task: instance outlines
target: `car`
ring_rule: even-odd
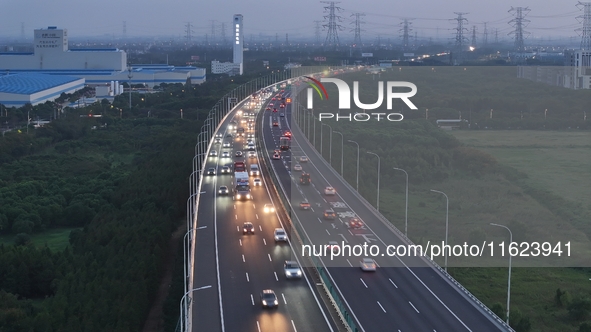
[[[274,291],[270,289],[266,289],[261,292],[260,296],[261,302],[263,308],[277,308],[279,304],[278,299]]]
[[[227,195],[229,194],[229,190],[227,186],[220,186],[218,192],[218,193],[221,197],[223,195]]]
[[[253,186],[262,186],[262,180],[260,178],[257,178],[253,179]]]
[[[334,210],[332,209],[326,209],[324,212],[324,219],[331,220],[332,220],[336,219],[336,214]]]
[[[210,156],[214,156],[212,157],[218,156],[218,154],[217,150],[213,150],[210,152]]]
[[[207,175],[215,175],[216,173],[216,172],[215,168],[208,168]]]
[[[229,142],[224,142],[223,145],[224,148],[227,148],[231,147],[231,143]]]
[[[265,204],[263,209],[265,213],[271,213],[275,212],[275,209],[273,204],[268,203],[266,204]]]
[[[225,174],[229,174],[230,172],[230,167],[228,166],[223,166],[221,169],[221,173]]]
[[[300,209],[305,210],[309,210],[311,206],[310,204],[307,200],[303,200],[305,201],[300,202]]]
[[[272,99],[270,100],[275,101],[276,99],[276,97],[272,97]]]
[[[332,251],[333,253],[339,249],[340,249],[337,241],[329,241],[328,244],[328,249]]]
[[[226,158],[230,157],[230,153],[227,151],[223,151],[221,155],[222,158]]]
[[[249,151],[248,154],[248,158],[256,158],[256,152],[254,151]]]
[[[286,115],[284,113],[280,113],[280,117],[284,117]]]
[[[301,278],[302,276],[302,271],[299,265],[296,261],[285,261],[284,266],[284,272],[287,279],[297,278]]]
[[[277,108],[273,108],[273,112],[278,112]]]
[[[216,138],[220,138],[223,136],[221,135],[223,134],[219,133],[215,135]]]
[[[241,157],[243,156],[243,152],[241,151],[236,151],[235,153],[235,157]]]
[[[363,226],[363,222],[358,218],[351,218],[348,223],[348,226],[351,228],[359,228]]]
[[[375,272],[377,268],[377,266],[375,262],[372,258],[363,258],[360,262],[360,266],[362,271]]]
[[[296,164],[293,166],[293,170],[296,171],[302,171],[302,166],[300,164]]]
[[[281,158],[281,157],[280,153],[276,152],[275,151],[272,157],[273,160],[280,160]]]
[[[274,231],[274,236],[275,242],[287,242],[287,235],[284,229],[282,228],[276,228]]]
[[[273,121],[272,125],[274,126],[272,127],[278,127],[279,125],[279,123],[277,121]]]
[[[253,133],[249,133],[248,135],[247,133],[247,138],[254,138],[254,134]]]
[[[280,108],[285,108],[285,104],[281,103],[283,104],[280,104]]]
[[[227,133],[226,136],[228,138],[232,138],[233,137],[232,133]]]
[[[272,109],[270,107],[266,107],[267,112],[268,111]]]
[[[254,144],[254,139],[252,138],[247,138],[246,142],[248,143],[246,144]]]
[[[249,144],[247,147],[248,151],[250,151],[251,152],[256,150],[256,148],[254,144]]]
[[[336,190],[332,187],[329,186],[324,189],[324,194],[327,195],[336,195]]]
[[[253,226],[252,222],[244,222],[243,225],[243,234],[254,234],[254,224]]]
[[[289,131],[285,131],[283,136],[290,137],[291,139],[292,133]]]
[[[221,138],[215,138],[214,143],[216,144],[220,144],[221,142]]]
[[[307,163],[308,161],[308,157],[306,156],[301,156],[299,159],[300,163]]]

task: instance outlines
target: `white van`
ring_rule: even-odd
[[[258,164],[251,164],[250,167],[250,175],[253,176],[259,176],[260,174],[260,173],[259,169]]]

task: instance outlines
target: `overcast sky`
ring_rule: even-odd
[[[199,39],[211,33],[213,19],[219,38],[221,23],[225,23],[229,35],[229,27],[233,14],[242,14],[244,18],[244,29],[246,38],[279,35],[280,40],[284,41],[286,32],[293,41],[302,37],[314,37],[315,20],[322,21],[325,14],[323,7],[328,5],[315,0],[284,1],[268,0],[47,0],[0,0],[0,36],[20,38],[23,23],[26,39],[32,39],[33,29],[54,26],[68,29],[70,38],[93,36],[107,36],[118,37],[123,34],[123,22],[126,21],[127,36],[184,36],[187,22],[192,24],[193,36]],[[484,29],[483,22],[488,22],[489,40],[494,37],[494,32],[497,28],[499,39],[510,39],[506,35],[514,29],[508,24],[513,15],[507,11],[513,6],[530,7],[530,11],[526,18],[532,21],[525,30],[531,33],[530,38],[550,38],[560,36],[577,36],[576,28],[581,26],[575,18],[583,13],[576,7],[577,1],[567,0],[443,0],[417,0],[409,1],[381,0],[348,0],[336,4],[344,10],[339,12],[343,29],[339,34],[341,40],[353,40],[352,14],[357,12],[364,13],[361,36],[363,41],[374,40],[379,34],[381,38],[399,39],[400,22],[404,18],[412,19],[412,36],[417,33],[418,38],[451,38],[453,34],[455,12],[465,12],[466,26],[470,31],[475,24],[480,37]],[[326,36],[326,31],[321,31],[322,41]]]

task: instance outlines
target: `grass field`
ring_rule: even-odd
[[[70,232],[77,228],[57,228],[48,230],[42,233],[36,234],[31,235],[31,243],[40,249],[46,245],[54,252],[61,251],[65,249],[69,244],[69,238]],[[10,244],[14,244],[14,235],[4,235],[0,237],[0,243]]]

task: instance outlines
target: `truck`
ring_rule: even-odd
[[[248,200],[253,198],[250,193],[251,191],[249,183],[249,177],[248,172],[243,171],[241,172],[235,172],[235,179],[234,200]]]
[[[291,138],[288,136],[283,136],[281,137],[280,138],[280,150],[289,150],[291,145]]]
[[[234,171],[235,173],[240,172],[246,172],[246,166],[244,162],[245,161],[237,161],[235,162],[234,163]]]
[[[303,172],[300,176],[300,180],[299,180],[301,185],[309,185],[311,182],[310,174],[308,173]]]

